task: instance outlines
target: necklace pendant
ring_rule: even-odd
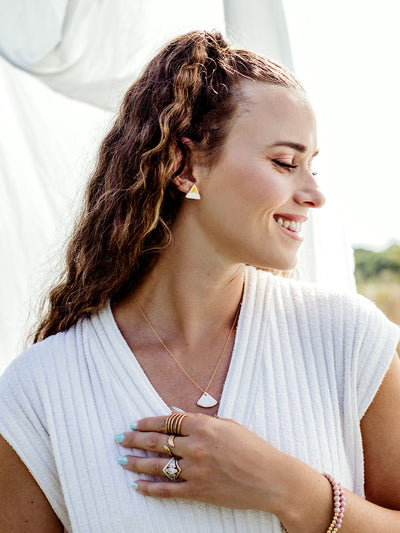
[[[206,392],[204,392],[197,402],[197,405],[204,408],[209,408],[213,407],[218,404],[218,401],[209,394]]]

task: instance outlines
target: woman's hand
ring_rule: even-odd
[[[274,448],[268,443],[236,422],[228,419],[220,419],[206,415],[188,413],[182,423],[181,430],[182,436],[176,436],[174,440],[173,454],[178,457],[181,473],[179,479],[183,482],[137,480],[137,490],[142,494],[155,497],[190,499],[225,507],[247,509],[257,509],[274,512],[275,506],[283,495],[282,481],[284,477],[282,473],[289,457]],[[120,445],[128,449],[139,449],[157,453],[165,453],[168,437],[166,433],[166,416],[145,418],[138,421],[136,430],[125,433]],[[158,477],[165,477],[163,469],[171,458],[167,455],[163,457],[145,458],[132,455],[126,455],[127,463],[123,467],[133,472]]]

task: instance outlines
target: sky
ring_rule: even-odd
[[[315,168],[318,172],[321,187],[328,196],[328,201],[335,201],[352,245],[381,250],[394,242],[400,243],[400,168],[398,162],[400,154],[400,71],[399,66],[400,34],[398,27],[400,16],[400,3],[393,0],[334,0],[284,0],[286,14],[296,74],[305,86],[317,116],[320,152],[315,161]]]

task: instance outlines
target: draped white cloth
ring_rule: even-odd
[[[38,0],[31,2],[24,0],[0,1],[0,52],[3,57],[0,61],[1,126],[0,130],[1,210],[1,294],[4,304],[0,312],[0,373],[22,348],[22,340],[26,335],[26,322],[32,323],[31,303],[43,289],[51,272],[58,270],[55,260],[65,240],[100,139],[107,128],[123,93],[140,72],[146,62],[162,44],[174,36],[192,29],[217,29],[227,34],[237,45],[251,48],[274,58],[293,68],[282,0],[249,0],[245,3],[235,0],[204,0],[200,4],[180,0],[138,0],[134,2],[127,0]],[[299,269],[303,278],[346,289],[353,288],[352,258],[337,220],[337,213],[327,207],[324,214],[313,217],[305,231],[306,237]]]
[[[38,9],[37,1],[16,0],[7,5],[7,15],[0,23],[0,52],[11,62],[29,72],[57,91],[77,99],[114,111],[123,94],[147,62],[162,44],[174,36],[195,29],[210,29],[217,28],[224,32],[224,16],[222,1],[205,0],[201,2],[150,0],[131,1],[127,0],[42,0]],[[7,23],[10,18],[16,23],[17,28]]]
[[[56,257],[70,227],[75,200],[80,194],[97,145],[110,118],[110,114],[93,106],[69,99],[53,91],[31,76],[19,70],[0,58],[0,91],[2,103],[0,137],[0,203],[0,238],[1,300],[3,304],[0,309],[0,373],[6,365],[22,349],[22,340],[26,333],[26,322],[31,304],[38,296],[47,283],[49,274],[49,260]]]

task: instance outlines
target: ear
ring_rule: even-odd
[[[172,181],[177,188],[183,193],[187,194],[195,183],[196,181],[192,174],[191,169],[190,163],[187,163],[181,173],[173,178]]]
[[[193,143],[190,139],[186,138],[182,138],[181,140],[186,149],[186,153],[187,155],[186,159],[186,163],[184,167],[180,173],[171,180],[179,190],[184,193],[187,194],[195,183],[196,181],[195,177],[193,176],[191,158],[191,151]],[[179,168],[179,162],[176,167]]]

